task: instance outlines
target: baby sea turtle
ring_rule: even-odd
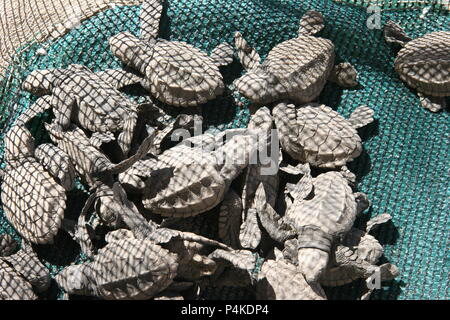
[[[88,295],[110,300],[139,300],[151,298],[169,286],[175,277],[178,264],[176,255],[163,248],[151,241],[144,239],[125,238],[111,241],[95,255],[92,262],[67,267],[56,276],[56,280],[60,288],[70,294]]]
[[[194,106],[205,103],[223,93],[225,87],[219,67],[231,63],[233,54],[233,49],[229,44],[223,43],[216,47],[209,56],[199,49],[183,41],[169,41],[161,38],[157,38],[161,13],[164,0],[148,0],[143,3],[140,16],[141,24],[141,35],[140,39],[127,32],[120,33],[110,38],[109,42],[111,50],[122,62],[141,73],[142,77],[137,79],[157,99],[167,104],[182,107]],[[118,83],[119,87],[130,83],[130,79],[136,79],[135,74],[129,72],[129,77],[122,76],[124,83]],[[122,73],[126,75],[127,71]]]
[[[158,170],[152,171],[152,177],[147,180],[148,187],[143,192],[143,203],[145,208],[153,212],[164,216],[179,217],[185,217],[194,216],[213,208],[222,201],[231,183],[248,164],[256,148],[255,136],[251,134],[243,134],[234,136],[222,146],[213,152],[204,151],[198,148],[187,148],[182,157],[177,153],[168,152],[166,158],[164,153],[158,157],[158,162],[163,162],[164,169],[160,164]]]
[[[4,252],[0,252],[0,300],[33,300],[37,299],[35,292],[39,293],[48,289],[50,285],[50,275],[47,269],[39,260],[30,245],[23,241],[21,250],[13,254],[8,255]],[[4,235],[0,235],[0,242],[3,242]]]
[[[348,162],[359,156],[362,151],[361,139],[356,129],[365,126],[373,121],[373,110],[365,106],[361,106],[355,109],[349,119],[346,119],[329,107],[321,104],[310,103],[297,107],[293,104],[282,102],[276,105],[273,110],[273,114],[279,137],[281,146],[291,157],[304,163],[306,162],[313,166],[324,168],[333,168],[343,166]]]
[[[48,124],[44,124],[53,142],[60,148],[65,151],[75,167],[80,176],[86,181],[93,192],[92,196],[96,199],[97,212],[101,218],[103,222],[111,226],[116,226],[119,222],[118,214],[114,203],[112,187],[114,182],[113,175],[122,172],[144,156],[148,152],[152,145],[153,136],[146,137],[135,154],[119,163],[112,163],[109,158],[98,149],[96,134],[90,138],[79,128],[73,125],[67,131],[63,131],[61,127],[55,122]]]
[[[35,149],[35,158],[41,159],[41,163],[43,166],[56,180],[66,191],[70,191],[73,187],[75,181],[76,173],[71,161],[68,155],[59,148],[49,143],[41,144]]]
[[[377,240],[368,233],[373,227],[390,219],[390,215],[384,214],[370,220],[367,224],[366,232],[356,229],[351,229],[331,250],[331,259],[321,276],[319,282],[325,286],[337,286],[349,283],[359,278],[367,278],[368,280],[377,272],[379,272],[381,281],[394,279],[398,274],[398,269],[393,265],[388,262],[378,267],[376,264],[383,253],[383,249]],[[256,197],[256,206],[261,223],[272,239],[285,246],[282,252],[274,248],[274,253],[278,260],[283,260],[290,264],[297,266],[304,266],[303,256],[299,254],[299,250],[304,244],[296,231],[288,216],[284,217],[279,216],[265,201],[264,189],[261,185],[258,189]],[[308,187],[307,179],[300,182],[297,186],[297,198],[302,199],[312,191],[311,185]],[[367,299],[373,289],[371,289],[362,296]],[[359,212],[368,207],[364,205],[359,207]],[[319,244],[321,240],[312,238],[312,244],[315,239]],[[303,191],[300,190],[300,186],[303,186]],[[368,203],[365,201],[359,201],[362,203]]]
[[[324,27],[322,14],[315,11],[307,11],[301,20],[297,37],[283,42],[277,45],[271,50],[263,63],[258,53],[251,47],[247,43],[238,31],[235,35],[235,45],[241,62],[247,73],[235,81],[235,86],[242,95],[256,104],[265,104],[284,99],[289,99],[299,103],[311,102],[319,95],[328,79],[332,80],[344,87],[352,87],[357,85],[356,79],[357,75],[355,69],[348,63],[342,63],[333,68],[335,59],[334,46],[330,40],[314,36]]]
[[[219,248],[209,255],[222,268],[218,268],[217,274],[212,276],[218,279],[212,283],[233,286],[254,285],[256,289],[256,299],[273,300],[325,300],[326,298],[324,291],[317,283],[312,284],[307,283],[302,273],[293,265],[283,260],[265,260],[248,250],[237,250],[227,251]],[[236,274],[226,272],[230,267],[240,272]],[[238,278],[233,282],[223,277],[224,274],[227,277],[233,276]]]
[[[364,231],[354,228],[351,229],[333,251],[331,257],[329,265],[320,278],[320,283],[324,286],[339,286],[347,284],[357,279],[362,278],[369,282],[373,276],[379,276],[381,281],[391,280],[399,274],[397,267],[389,263],[385,263],[379,266],[376,265],[383,253],[383,248],[379,242],[369,233],[374,227],[391,219],[390,214],[382,214],[370,220],[367,224],[366,230]],[[368,299],[373,289],[370,289],[362,295],[364,299]]]
[[[272,239],[282,244],[288,240],[297,238],[297,243],[295,247],[298,251],[299,270],[304,274],[307,281],[311,283],[317,282],[327,265],[332,246],[349,231],[357,215],[367,208],[359,203],[368,203],[367,198],[363,193],[354,193],[350,187],[348,181],[341,172],[332,171],[321,174],[313,179],[308,172],[301,178],[296,187],[295,198],[283,217],[277,214],[271,206],[264,203],[265,194],[262,185],[258,188],[256,196],[256,207],[261,223]]]
[[[276,137],[272,137],[273,131],[273,122],[270,110],[266,107],[261,107],[252,116],[248,125],[248,129],[254,131],[258,138],[257,145],[258,151],[254,161],[249,164],[246,169],[242,194],[243,209],[242,214],[242,221],[240,233],[241,248],[255,249],[259,245],[262,235],[257,219],[257,213],[254,207],[254,197],[257,189],[260,184],[264,186],[266,193],[268,203],[274,206],[277,198],[279,180],[278,177],[278,161],[279,149],[278,144],[274,144],[272,149],[272,143],[278,141]]]
[[[14,125],[7,133],[4,138],[6,167],[4,173],[1,191],[1,197],[6,218],[20,234],[23,238],[30,242],[40,244],[51,243],[60,228],[66,206],[66,190],[58,183],[35,157],[35,150],[34,139],[26,127]]]
[[[130,230],[119,229],[110,233],[108,238],[127,238],[148,239],[173,253],[177,255],[178,267],[176,272],[178,277],[188,281],[196,281],[205,276],[209,276],[215,271],[216,265],[207,255],[217,248],[221,248],[227,250],[227,246],[217,241],[189,232],[184,232],[159,226],[151,221],[147,222],[143,216],[138,211],[133,203],[127,199],[124,190],[116,183],[113,188],[115,193],[123,205],[123,209],[120,213],[122,219]]]
[[[66,69],[35,70],[23,81],[22,88],[32,93],[40,95],[51,95],[46,97],[41,97],[24,115],[29,118],[48,109],[53,107],[57,121],[65,131],[73,122],[91,131],[100,133],[119,132],[118,142],[125,156],[129,150],[137,120],[137,113],[140,109],[139,105],[131,100],[124,94],[120,92],[98,74],[93,72],[85,66],[73,64]]]
[[[300,193],[286,213],[286,217],[298,235],[298,255],[299,267],[305,276],[308,282],[318,281],[321,274],[325,269],[327,265],[331,248],[334,242],[345,235],[351,228],[359,210],[365,209],[365,207],[357,206],[360,201],[367,203],[366,196],[362,193],[354,193],[349,185],[349,181],[339,172],[331,171],[319,175],[311,180],[307,174],[301,180],[300,184],[303,184],[305,190],[313,190],[313,198],[308,198],[310,192],[306,192]]]
[[[446,107],[446,97],[450,96],[450,52],[449,48],[450,38],[450,31],[435,31],[413,40],[410,38],[400,26],[392,21],[389,21],[384,28],[384,34],[385,40],[389,43],[399,44],[402,48],[398,53],[394,63],[395,70],[399,75],[401,79],[411,87],[417,89],[421,105],[432,112],[436,112]]]
[[[129,192],[140,193],[145,189],[145,181],[151,176],[153,171],[161,170],[173,167],[183,159],[187,163],[191,162],[194,156],[193,153],[197,154],[198,150],[208,153],[216,150],[223,145],[227,137],[231,137],[234,133],[238,134],[245,133],[246,129],[228,129],[216,135],[210,133],[206,133],[199,135],[195,135],[188,138],[184,138],[182,142],[166,150],[162,154],[157,157],[146,157],[138,161],[131,167],[119,175],[119,181]],[[186,136],[191,136],[185,130]],[[164,134],[161,130],[160,135]]]

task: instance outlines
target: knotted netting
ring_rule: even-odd
[[[397,21],[413,39],[435,30],[449,30],[448,2],[401,0],[386,1],[268,0],[169,0],[159,29],[159,37],[170,40],[181,40],[209,53],[221,42],[233,43],[234,32],[240,31],[264,59],[275,45],[296,36],[299,18],[309,9],[323,13],[325,26],[319,35],[333,41],[338,60],[352,63],[358,72],[359,85],[356,89],[344,90],[331,83],[327,83],[318,100],[348,117],[355,108],[364,104],[375,110],[376,124],[360,131],[364,144],[364,153],[348,166],[357,176],[357,188],[368,195],[372,205],[366,216],[374,216],[387,212],[393,216],[392,222],[379,228],[374,234],[385,247],[385,259],[398,266],[401,275],[372,294],[372,299],[446,299],[449,295],[448,241],[449,211],[449,171],[447,158],[449,153],[449,110],[433,113],[421,107],[416,92],[403,83],[393,69],[396,51],[383,40],[382,26],[389,20]],[[121,67],[121,63],[111,52],[107,39],[124,30],[136,36],[140,35],[140,1],[74,0],[69,1],[8,0],[0,2],[0,71],[1,155],[4,168],[3,137],[19,115],[36,101],[37,97],[21,89],[21,83],[34,69],[65,68],[75,63],[96,71]],[[220,129],[246,127],[250,117],[249,104],[244,98],[225,95],[208,102],[201,110],[206,127]],[[78,246],[61,230],[52,245],[37,245],[35,249],[39,258],[54,276],[67,265],[84,261]],[[217,207],[203,214],[187,219],[191,229],[214,237],[217,232]],[[66,217],[75,219],[88,195],[79,184],[68,198]],[[325,288],[329,299],[356,298],[362,283],[357,281],[351,284],[334,288]],[[244,290],[212,288],[204,294],[210,299],[251,298],[253,293]],[[42,125],[52,117],[48,112],[32,120],[29,126],[37,144],[50,141]],[[232,89],[232,82],[244,72],[236,57],[234,62],[222,70],[226,86]],[[0,210],[0,234],[7,233],[21,239]],[[62,294],[53,282],[50,289],[41,294],[43,298],[54,299]],[[135,101],[142,102],[148,98],[145,92],[130,90],[125,93]]]

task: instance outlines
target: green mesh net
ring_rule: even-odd
[[[374,109],[377,123],[362,130],[365,152],[350,164],[350,169],[357,174],[359,190],[368,194],[371,204],[367,217],[387,212],[393,216],[393,222],[379,228],[374,234],[385,247],[386,259],[399,267],[400,276],[373,293],[372,299],[445,299],[449,297],[448,229],[449,223],[449,172],[447,159],[449,154],[449,110],[434,114],[421,107],[416,93],[401,82],[392,67],[396,52],[384,41],[381,29],[368,29],[366,23],[372,13],[367,13],[366,8],[353,5],[368,5],[368,1],[345,1],[352,5],[323,0],[298,1],[292,0],[203,0],[170,0],[163,18],[160,36],[167,39],[185,41],[208,52],[224,40],[232,44],[234,32],[239,30],[264,58],[273,46],[296,35],[299,18],[308,10],[314,9],[323,13],[326,28],[318,35],[332,40],[335,44],[338,61],[348,61],[358,69],[360,86],[352,90],[343,90],[329,82],[318,99],[347,117],[357,107],[364,104]],[[108,47],[108,38],[121,31],[139,34],[139,6],[118,6],[99,13],[84,21],[57,40],[40,43],[26,43],[14,57],[4,76],[0,88],[1,139],[19,114],[37,99],[20,88],[21,81],[33,70],[67,66],[73,63],[85,65],[95,71],[121,67],[119,60],[112,55]],[[412,38],[437,30],[449,30],[448,11],[434,5],[424,16],[422,2],[412,6],[392,5],[392,0],[386,10],[381,12],[381,26],[389,19],[400,23]],[[221,129],[246,126],[250,115],[247,102],[239,97],[220,97],[203,106],[203,117],[208,127]],[[66,265],[84,260],[77,246],[61,231],[54,244],[36,248],[42,260],[54,275]],[[216,234],[217,209],[195,218],[190,218],[194,230],[206,234]],[[362,285],[359,281],[342,287],[325,288],[329,299],[341,299],[356,298]],[[219,290],[212,288],[204,293],[208,299],[242,299],[252,297],[252,293],[229,288]],[[86,197],[86,193],[80,188],[69,194],[68,216],[80,213],[80,197]],[[45,114],[31,123],[32,132],[38,143],[48,140],[41,124],[52,115]],[[243,71],[241,65],[237,61],[222,70],[228,87]],[[8,233],[19,238],[0,210],[0,233]],[[54,283],[43,298],[53,299],[61,295]],[[142,92],[126,92],[137,101],[147,99]],[[47,55],[39,55],[40,48],[46,48]],[[408,10],[393,10],[393,8],[408,8]],[[3,145],[0,154],[3,159]],[[244,106],[237,104],[240,99]]]
[[[359,6],[377,6],[383,9],[393,9],[424,8],[428,8],[438,10],[450,10],[450,2],[447,0],[334,0],[335,2],[340,3],[349,4]]]

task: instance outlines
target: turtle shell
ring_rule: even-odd
[[[177,259],[177,255],[172,253],[156,244],[148,240],[141,240],[131,238],[114,240],[101,249],[88,266],[91,273],[85,276],[96,283],[96,294],[102,298],[110,300],[115,299],[119,300],[128,299],[138,300],[149,299],[170,285],[173,279],[176,275],[176,271],[178,267]]]
[[[348,232],[352,226],[356,216],[356,203],[354,195],[347,181],[340,172],[331,171],[320,175],[313,179],[314,191],[314,196],[310,199],[303,199],[298,201],[294,201],[293,206],[287,211],[287,215],[296,230],[304,227],[317,227],[325,233],[330,235],[335,236]]]
[[[424,36],[413,40],[407,43],[399,52],[394,63],[395,69],[403,81],[420,92],[427,95],[444,97],[450,95],[450,31],[438,31],[427,34]]]
[[[332,266],[327,268],[322,275],[320,279],[320,283],[325,286],[329,286],[332,287],[337,286],[341,286],[352,282],[362,277],[356,270],[354,266],[341,265],[339,266]],[[344,256],[350,261],[362,263],[361,259],[358,257],[357,253],[344,246],[338,246],[336,250],[340,250],[339,254]]]
[[[327,106],[313,103],[307,104],[299,108],[292,104],[280,103],[274,108],[273,113],[276,125],[278,130],[281,146],[291,157],[302,162],[306,162],[316,167],[331,168],[342,166],[360,155],[362,151],[362,145],[361,140],[355,128],[351,126],[350,122],[343,117],[338,113]]]
[[[150,89],[152,94],[158,99],[168,104],[176,106],[193,106],[204,103],[223,93],[224,89],[223,79],[218,67],[206,53],[195,47],[185,42],[169,41],[162,39],[158,39],[153,49],[153,55],[146,68],[146,75],[150,82]]]
[[[2,185],[1,197],[3,205],[3,209],[8,220],[21,235],[28,241],[39,244],[51,243],[59,228],[63,217],[66,206],[66,196],[64,188],[57,183],[44,169],[43,166],[36,161],[26,161],[21,165],[6,171]]]
[[[194,150],[196,141],[200,141],[203,137],[207,146],[202,147],[204,151],[208,151],[208,146],[214,144],[214,137],[207,134],[195,136],[192,138],[184,140],[183,143],[187,143],[187,141],[191,141],[195,145],[191,146],[183,144],[179,144],[171,148],[164,151],[157,159],[153,158],[142,159],[136,162],[127,170],[119,174],[119,181],[130,191],[135,193],[145,188],[145,180],[151,176],[152,172],[177,166],[195,161],[196,151]]]
[[[35,300],[38,298],[33,291],[32,286],[6,262],[0,259],[0,300]]]
[[[61,138],[54,133],[58,133],[52,123],[46,130],[50,132],[50,137],[55,144],[69,156],[77,172],[81,175],[90,175],[101,166],[106,166],[111,163],[107,157],[95,147],[90,144],[90,140],[81,128],[73,126],[69,131],[65,131]]]
[[[16,253],[10,256],[1,258],[4,262],[6,262],[19,274],[29,283],[35,288],[36,292],[42,292],[48,289],[50,285],[51,279],[49,272],[45,266],[40,261],[37,256],[34,252],[22,249]]]
[[[298,36],[300,37],[285,41],[275,46],[269,53],[262,66],[265,71],[275,77],[285,91],[284,97],[299,103],[303,103],[311,101],[319,95],[327,80],[334,64],[334,45],[330,40],[312,36]]]
[[[126,95],[122,93],[89,69],[83,66],[74,64],[65,69],[52,69],[48,70],[50,79],[59,77],[61,81],[54,81],[57,89],[53,89],[52,104],[56,106],[66,103],[66,96],[76,99],[76,112],[71,113],[74,120],[85,128],[94,132],[115,132],[123,128],[124,120],[134,104]],[[28,78],[32,78],[37,76],[32,73]],[[31,83],[31,79],[25,80]],[[40,73],[44,70],[38,70]]]
[[[144,192],[143,199],[144,207],[155,213],[165,216],[182,217],[194,216],[204,212],[218,205],[223,199],[228,185],[218,170],[215,161],[210,157],[203,153],[197,154],[193,152],[191,157],[186,154],[181,155],[169,156],[165,159],[161,157],[158,167],[152,179],[147,183],[150,187]]]

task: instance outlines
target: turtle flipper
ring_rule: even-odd
[[[159,28],[159,24],[163,7],[163,0],[147,0],[142,4],[140,13],[141,31],[140,38],[143,40],[148,40],[156,38],[158,36]]]
[[[406,44],[406,43],[412,40],[399,25],[392,21],[388,21],[385,26],[383,31],[384,35],[385,41],[389,43],[394,43],[399,45],[403,48]]]
[[[114,174],[117,174],[122,172],[126,170],[131,167],[134,163],[143,158],[153,146],[153,142],[155,135],[155,131],[153,130],[152,134],[148,136],[148,137],[144,139],[136,153],[132,156],[124,160],[117,164],[113,165],[112,166],[108,168],[108,171]]]
[[[240,32],[235,32],[235,45],[237,50],[237,54],[239,58],[241,63],[246,70],[250,70],[260,65],[261,59],[259,55],[254,48],[249,46],[246,40],[245,40]]]
[[[255,197],[255,206],[258,214],[259,220],[264,228],[272,239],[282,244],[289,238],[294,238],[296,235],[295,229],[294,231],[291,226],[284,221],[283,217],[279,216],[275,210],[273,209],[271,205],[267,203],[265,194],[264,185],[260,183],[256,192]]]
[[[437,112],[441,110],[446,108],[446,98],[444,97],[437,97],[424,95],[424,94],[419,92],[418,95],[420,99],[421,105],[425,108],[433,112]]]
[[[300,22],[298,33],[299,37],[301,35],[307,35],[312,36],[314,35],[323,29],[324,25],[323,21],[323,17],[321,13],[316,11],[310,10],[305,13],[301,19]]]
[[[23,82],[21,86],[23,90],[27,91],[38,96],[51,94],[52,89],[53,90],[58,79],[59,78],[64,75],[65,71],[64,69],[49,69],[45,70],[35,70],[30,73]]]
[[[355,109],[348,120],[355,129],[357,129],[365,126],[369,124],[374,121],[373,114],[374,116],[374,111],[370,108],[366,106],[363,105]]]
[[[241,224],[239,237],[240,243],[242,248],[252,249],[256,249],[259,245],[261,240],[262,234],[258,224],[257,213],[256,209],[251,208],[247,210],[247,215],[245,219]]]
[[[343,62],[335,65],[330,74],[329,80],[337,84],[342,87],[347,88],[354,87],[358,85],[357,78],[357,74],[356,70],[353,65],[347,62]]]
[[[54,111],[57,121],[64,131],[70,127],[72,118],[72,112],[76,103],[76,98],[66,92],[75,92],[77,91],[69,88],[67,88],[64,90],[57,86],[52,93],[51,105],[55,106]]]
[[[74,184],[76,173],[75,169],[67,153],[62,150],[56,146],[49,143],[41,144],[35,149],[34,157],[35,156],[39,162],[46,170],[50,175],[57,179],[58,183],[67,191],[71,190]]]
[[[91,239],[87,226],[86,217],[90,208],[93,204],[97,196],[95,193],[92,193],[87,200],[79,216],[78,221],[75,227],[75,233],[72,235],[80,246],[81,250],[86,256],[91,258],[95,255],[94,246]],[[67,229],[65,230],[70,232]]]
[[[131,147],[132,140],[134,135],[134,131],[138,120],[138,116],[136,112],[129,112],[128,117],[124,122],[123,130],[122,131],[119,135],[117,140],[120,147],[124,155],[127,155]]]
[[[382,214],[377,216],[373,218],[368,221],[366,226],[366,230],[367,234],[369,232],[375,227],[379,225],[387,222],[392,219],[391,215],[387,214],[389,213],[384,213]]]
[[[229,64],[233,61],[233,56],[234,52],[233,47],[229,44],[225,42],[223,42],[213,49],[210,56],[213,60],[216,65],[219,66],[225,66]]]
[[[232,251],[220,249],[217,249],[207,256],[212,259],[222,267],[229,266],[236,269],[244,272],[242,276],[246,274],[248,277],[247,279],[243,278],[241,279],[246,283],[255,281],[255,277],[254,270],[258,261],[258,256],[250,251],[248,250],[232,250]]]
[[[126,193],[120,183],[115,182],[112,189],[113,191],[115,203],[117,207],[120,218],[132,231],[135,237],[141,239],[146,238],[154,231],[154,227],[146,221],[144,217],[140,214],[137,208],[134,203],[128,200]]]
[[[148,59],[145,58],[150,58],[149,52],[151,52],[151,48],[142,41],[130,33],[126,32],[121,32],[109,38],[109,44],[111,52],[126,65],[144,74],[145,74],[148,63]]]
[[[42,113],[47,110],[52,108],[52,103],[51,105],[52,97],[48,95],[47,96],[39,97],[41,98],[37,99],[35,103],[17,118],[15,125],[24,125],[36,116],[41,113]]]
[[[115,139],[114,135],[110,132],[106,133],[94,132],[90,138],[89,141],[90,145],[94,146],[94,147],[98,148],[103,144],[111,142],[111,141],[115,140]]]
[[[128,71],[124,69],[107,69],[96,73],[100,78],[111,85],[116,89],[120,89],[127,86],[135,84],[140,84],[143,78],[135,73]]]
[[[306,198],[311,192],[313,188],[312,175],[311,177],[310,169],[309,165],[307,165],[303,167],[304,171],[303,176],[298,182],[299,183],[295,184],[289,192],[294,199],[301,200]]]
[[[242,207],[241,197],[237,193],[231,189],[229,190],[220,206],[218,225],[218,235],[220,240],[225,244],[233,248],[238,248],[239,244],[239,237],[241,221]]]

